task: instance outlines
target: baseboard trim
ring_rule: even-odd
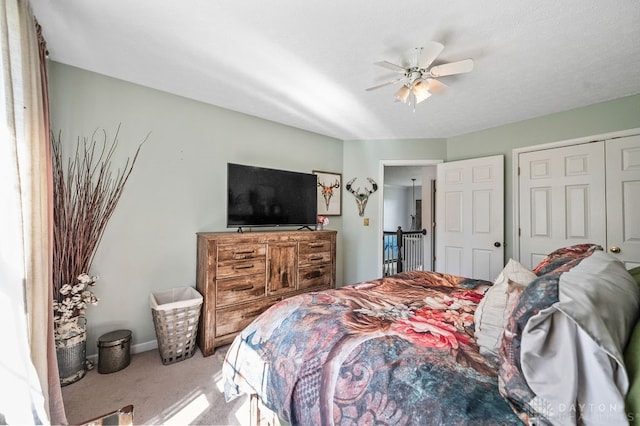
[[[144,342],[136,344],[131,346],[131,353],[134,354],[144,352],[158,348],[158,344],[157,340],[151,340],[153,341]]]
[[[156,339],[151,341],[143,342],[131,346],[130,348],[131,354],[135,354],[148,351],[153,350],[158,348],[158,343]],[[98,353],[94,353],[96,354],[89,355],[85,358],[93,363],[97,365],[98,359]]]

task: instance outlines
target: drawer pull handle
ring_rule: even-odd
[[[260,309],[249,312],[242,314],[242,319],[246,319],[254,317],[260,314],[265,311],[264,307],[263,309]]]
[[[309,259],[312,261],[321,260],[324,258],[321,256],[310,256]]]
[[[324,243],[310,243],[309,242],[308,247],[313,248],[320,247],[324,246]]]
[[[234,255],[240,255],[251,254],[255,253],[255,249],[251,249],[253,250],[246,250],[236,251],[235,250]]]
[[[235,270],[239,270],[250,269],[255,267],[255,265],[251,264],[249,265],[242,265],[234,266],[233,269]]]
[[[252,284],[245,284],[247,285],[232,288],[232,291],[237,292],[254,289]]]

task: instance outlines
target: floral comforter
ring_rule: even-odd
[[[480,355],[473,336],[474,312],[490,282],[430,272],[413,271],[328,291],[304,294],[280,302],[261,315],[236,338],[227,352],[223,369],[226,399],[230,400],[242,393],[257,394],[263,404],[291,424],[387,424],[400,425],[453,424],[522,424],[498,391],[497,368]]]

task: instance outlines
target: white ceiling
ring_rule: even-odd
[[[425,138],[448,137],[640,93],[640,2],[633,0],[494,0],[490,1],[360,0],[217,0],[31,0],[34,12],[43,29],[52,60],[266,119],[345,140],[354,139]],[[396,85],[369,92],[364,89],[387,80],[396,75],[372,63],[383,60],[397,62],[402,52],[432,40],[444,43],[445,49],[434,64],[472,58],[476,67],[471,73],[440,78],[450,89],[419,104],[415,112],[407,105],[393,102]]]

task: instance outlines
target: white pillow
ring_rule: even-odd
[[[489,288],[474,313],[475,335],[481,354],[497,356],[501,344],[503,332],[514,304],[522,290],[537,277],[534,273],[515,260],[511,258],[495,281],[493,286]]]

